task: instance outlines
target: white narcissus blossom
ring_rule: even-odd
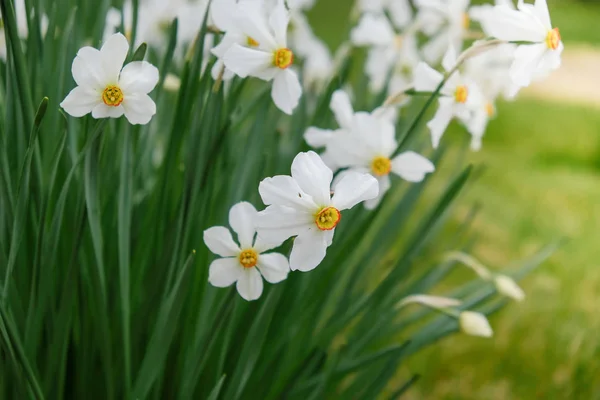
[[[310,127],[305,131],[304,136],[305,141],[313,148],[324,148],[336,134],[346,131],[348,132],[353,130],[355,114],[349,95],[345,91],[340,89],[333,93],[330,103],[330,108],[339,127],[337,130],[323,129],[315,127]],[[379,119],[391,122],[395,122],[397,115],[394,108],[380,108],[371,113]],[[326,148],[325,152],[320,155],[327,166],[333,170],[336,170],[340,167],[336,165],[335,161],[328,153]]]
[[[229,230],[221,226],[212,227],[204,231],[204,241],[210,251],[221,257],[211,263],[209,269],[209,283],[217,287],[227,287],[235,283],[237,290],[241,297],[248,301],[256,300],[261,296],[263,289],[263,278],[270,283],[277,283],[286,279],[289,271],[289,264],[287,259],[284,255],[277,253],[263,253],[277,246],[267,243],[255,237],[256,232],[255,225],[257,211],[249,202],[239,202],[231,208],[229,214],[229,224],[238,237],[239,246],[234,241]]]
[[[434,165],[426,158],[412,151],[403,152],[394,157],[398,144],[395,138],[395,129],[393,124],[388,121],[380,119],[368,113],[359,112],[354,116],[352,129],[336,135],[327,143],[327,154],[339,168],[349,168],[338,175],[336,182],[341,182],[346,174],[353,173],[368,173],[376,179],[379,185],[379,195],[373,199],[365,201],[364,205],[368,209],[375,209],[391,186],[390,174],[392,173],[410,182],[421,182],[427,174],[435,170]],[[337,186],[334,182],[334,192]]]
[[[378,182],[369,174],[349,173],[337,185],[332,198],[331,193],[332,172],[315,152],[310,151],[296,155],[291,167],[291,177],[282,175],[264,179],[259,186],[260,195],[267,208],[258,214],[257,223],[258,237],[264,241],[281,243],[290,237],[295,236],[290,257],[290,266],[291,270],[309,271],[317,267],[325,257],[327,248],[332,242],[335,229],[342,217],[341,211],[351,208],[361,202],[378,196]]]
[[[424,46],[422,50],[426,61],[429,63],[437,63],[442,57],[450,46],[460,50],[462,47],[464,35],[469,30],[470,20],[467,10],[469,6],[470,0],[416,0],[415,5],[418,10],[417,18],[419,27],[431,38]]]
[[[385,16],[381,15],[365,14],[361,18],[358,24],[351,32],[351,39],[354,44],[360,46],[370,46],[365,70],[370,79],[370,86],[372,91],[380,91],[385,85],[391,69],[393,70],[389,89],[389,93],[395,93],[409,88],[412,81],[412,71],[421,58],[418,52],[416,38],[409,34],[397,34]]]
[[[104,44],[100,50],[90,47],[84,47],[79,50],[73,62],[72,69],[73,77],[78,86],[70,92],[60,105],[70,116],[81,117],[91,112],[93,118],[117,118],[123,115],[133,124],[147,124],[156,112],[156,106],[154,102],[147,94],[155,88],[159,78],[158,69],[146,61],[131,62],[123,67],[130,46],[122,34],[118,33],[111,36]]]
[[[218,58],[211,71],[213,79],[221,78],[226,81],[234,77],[234,73],[224,66],[223,59],[228,50],[235,44],[247,47],[255,47],[259,44],[252,38],[243,33],[237,23],[237,19],[244,15],[246,9],[250,9],[254,12],[262,13],[266,12],[263,2],[258,0],[214,0],[211,5],[210,12],[211,18],[215,26],[225,34],[218,45],[211,49],[211,53]]]
[[[496,6],[485,14],[481,21],[482,28],[487,35],[509,42],[527,42],[531,44],[520,44],[515,51],[514,60],[510,68],[510,76],[514,83],[521,87],[526,87],[536,78],[545,75],[559,67],[561,63],[561,54],[564,48],[558,28],[553,29],[546,0],[536,0],[534,4],[527,4],[522,0],[518,0],[518,11],[506,5]]]
[[[519,302],[525,298],[525,294],[523,291],[513,279],[505,275],[499,275],[494,278],[494,283],[499,293],[505,296],[513,299]]]
[[[446,81],[440,92],[439,103],[439,107],[433,119],[427,123],[431,133],[433,147],[437,148],[441,139],[451,120],[456,117],[460,119],[463,123],[468,124],[472,115],[472,109],[478,106],[482,102],[482,97],[478,88],[474,82],[463,76],[456,70]],[[414,72],[414,88],[418,91],[428,91],[433,92],[444,79],[443,75],[422,61],[417,66]],[[453,47],[450,47],[443,60],[442,65],[447,72],[453,71],[456,61],[456,54]]]
[[[404,28],[412,21],[412,9],[409,0],[358,0],[358,7],[360,12],[365,13],[384,14],[385,12],[389,13],[391,20],[397,28]]]
[[[472,336],[477,336],[484,337],[488,338],[493,336],[493,331],[487,319],[483,314],[476,312],[466,311],[460,312],[459,321],[460,329],[465,333]]]
[[[298,104],[302,93],[302,89],[297,74],[290,69],[294,59],[294,52],[287,47],[287,29],[289,21],[289,14],[285,7],[283,0],[279,0],[276,6],[270,13],[267,20],[261,10],[254,7],[245,7],[244,12],[237,21],[240,29],[247,37],[252,39],[253,48],[243,47],[235,42],[224,55],[223,60],[226,67],[242,78],[250,76],[259,78],[268,81],[273,81],[271,95],[276,106],[285,113],[291,114]]]

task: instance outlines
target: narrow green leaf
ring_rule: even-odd
[[[223,375],[217,383],[211,392],[207,400],[217,400],[221,391],[224,382],[227,375]]]
[[[5,277],[2,299],[6,299],[13,269],[15,264],[18,251],[24,234],[29,201],[29,188],[31,165],[40,125],[47,108],[48,98],[44,98],[38,108],[35,119],[35,124],[33,125],[28,147],[23,165],[22,164],[16,203],[16,208],[13,225],[11,242],[8,261]]]
[[[129,393],[131,388],[131,366],[130,321],[130,275],[129,271],[130,267],[130,238],[132,213],[132,177],[133,173],[132,150],[132,143],[131,132],[126,132],[123,136],[120,183],[119,188],[118,225],[119,274],[122,328],[123,353],[125,374],[124,378],[127,393]]]

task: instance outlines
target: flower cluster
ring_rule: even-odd
[[[472,148],[478,151],[489,120],[494,116],[497,97],[513,99],[520,90],[558,67],[563,46],[558,29],[552,26],[546,0],[535,0],[535,4],[498,0],[495,5],[471,6],[469,0],[358,0],[356,10],[359,14],[348,40],[351,46],[368,48],[365,70],[371,92],[387,90],[388,100],[373,111],[355,111],[348,91],[335,90],[329,103],[338,129],[307,128],[303,136],[308,145],[323,152],[319,155],[313,151],[298,153],[291,166],[291,175],[267,177],[257,187],[266,209],[258,211],[248,202],[236,203],[229,212],[229,224],[239,237],[237,245],[226,227],[212,227],[203,232],[207,248],[220,257],[210,264],[209,283],[220,288],[235,284],[242,298],[253,301],[261,296],[264,280],[275,284],[287,278],[289,271],[311,271],[324,260],[344,211],[362,202],[367,210],[375,209],[393,184],[392,174],[410,182],[420,182],[436,168],[426,157],[400,146],[395,132],[399,110],[416,96],[436,96],[439,108],[428,124],[433,148],[438,146],[450,122],[456,118],[472,134]],[[88,46],[79,50],[71,68],[77,85],[60,105],[75,118],[91,113],[94,118],[125,116],[131,124],[148,124],[157,109],[149,94],[159,81],[158,69],[143,60],[125,63],[130,49],[126,37],[148,42],[160,52],[166,47],[165,27],[178,17],[180,43],[191,43],[200,27],[196,22],[205,17],[211,32],[205,46],[204,65],[218,83],[253,77],[269,83],[274,106],[286,114],[293,114],[305,90],[319,90],[318,85],[336,73],[336,59],[311,29],[304,13],[315,4],[310,0],[214,0],[208,8],[208,1],[141,2],[137,32],[130,29],[131,2],[126,1],[122,13],[109,12],[104,45],[98,50]],[[454,257],[474,269],[483,279],[495,282],[498,291],[519,300],[525,295],[508,276],[493,276],[473,261]],[[492,331],[482,315],[463,311],[456,316],[465,332],[488,337]],[[445,299],[413,296],[402,303],[417,302],[440,310],[457,304]],[[281,253],[268,252],[293,237],[289,259]],[[124,25],[127,36],[114,32],[116,27]],[[190,23],[189,14],[195,14],[196,25]]]

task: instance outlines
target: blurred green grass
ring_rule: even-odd
[[[403,368],[423,375],[408,398],[467,399],[596,398],[600,393],[600,316],[600,249],[597,243],[598,222],[600,218],[600,111],[596,109],[521,97],[516,102],[499,104],[497,119],[490,124],[481,152],[469,154],[469,160],[478,165],[484,165],[487,169],[463,199],[462,218],[476,201],[484,206],[474,225],[479,240],[472,253],[491,267],[499,267],[528,256],[544,245],[562,236],[570,239],[543,267],[522,283],[527,295],[525,302],[512,304],[491,320],[497,335],[491,340],[455,336],[420,354]],[[600,2],[556,1],[549,1],[554,26],[558,26],[566,46],[582,43],[598,45],[600,41],[597,24],[600,19]],[[334,47],[343,41],[348,31],[347,17],[351,2],[335,0],[320,0],[312,13],[316,32]],[[455,125],[446,136],[457,138],[468,134]]]

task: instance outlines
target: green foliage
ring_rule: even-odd
[[[208,265],[213,258],[202,242],[202,230],[214,225],[225,225],[227,212],[236,201],[247,200],[260,207],[256,185],[263,177],[287,173],[293,156],[304,149],[302,134],[312,120],[331,124],[330,116],[321,114],[334,88],[344,85],[348,73],[340,73],[322,93],[307,93],[293,118],[285,117],[272,106],[269,94],[258,82],[235,79],[228,88],[213,85],[209,67],[203,66],[205,25],[181,66],[172,60],[177,27],[172,25],[169,51],[161,58],[151,53],[153,63],[162,66],[161,85],[168,69],[182,78],[177,94],[159,86],[153,93],[159,112],[148,126],[132,127],[124,120],[66,119],[57,106],[73,85],[69,70],[77,49],[87,42],[98,43],[102,31],[97,12],[108,8],[109,2],[79,2],[63,0],[35,4],[36,12],[28,16],[33,26],[44,12],[49,15],[49,30],[43,39],[35,28],[26,43],[17,38],[11,0],[0,0],[10,50],[7,64],[3,66],[0,165],[0,270],[3,290],[0,306],[1,368],[0,391],[2,398],[227,398],[373,398],[389,389],[397,398],[418,378],[391,385],[396,368],[410,355],[458,329],[455,320],[428,312],[400,313],[394,305],[409,294],[430,289],[442,279],[452,266],[438,260],[442,251],[465,248],[474,240],[468,228],[472,219],[468,217],[451,242],[440,244],[435,241],[473,169],[465,166],[451,176],[435,202],[424,201],[423,193],[435,177],[414,186],[397,182],[377,211],[371,213],[359,207],[346,213],[325,261],[313,273],[294,273],[283,283],[267,288],[260,300],[247,304],[231,289],[216,289],[207,284]],[[492,287],[475,280],[453,293],[472,309],[493,312],[498,304]],[[420,147],[426,138],[417,128],[424,113],[407,113],[399,122],[398,132],[407,132],[403,144]],[[147,49],[132,50],[132,60],[141,59]],[[36,114],[32,100],[44,98]],[[439,161],[446,153],[442,148],[432,158]],[[370,109],[378,105],[367,97]]]

